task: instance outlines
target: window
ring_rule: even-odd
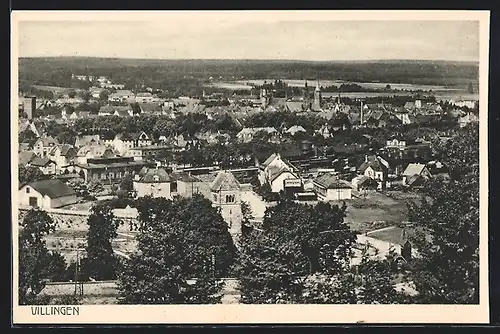
[[[29,205],[33,207],[37,207],[38,206],[37,197],[30,197],[29,200]]]
[[[26,193],[30,193],[30,189],[28,186],[26,189]]]
[[[233,203],[235,200],[235,195],[226,195],[226,203]]]

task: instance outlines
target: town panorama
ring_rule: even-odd
[[[479,304],[479,143],[478,62],[422,61],[324,62],[247,60],[156,60],[72,57],[19,58],[18,153],[19,253],[19,301],[20,305],[133,304]]]

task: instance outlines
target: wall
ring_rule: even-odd
[[[296,178],[292,173],[288,172],[284,172],[276,178],[271,184],[271,186],[272,192],[277,193],[283,190],[284,188],[284,180],[287,179],[296,179]]]
[[[169,182],[163,183],[145,183],[133,181],[133,186],[135,191],[136,189],[138,197],[150,196],[155,197],[164,197],[170,199],[171,197],[170,184]]]
[[[44,196],[38,192],[34,189],[27,185],[26,185],[19,189],[18,196],[19,205],[24,206],[29,206],[29,198],[32,197],[36,197],[37,199],[38,207],[46,208],[50,208],[50,199],[44,199]],[[29,193],[25,193],[27,188],[29,188]]]
[[[328,200],[340,200],[351,199],[352,197],[352,193],[351,189],[328,189],[327,192],[327,196]]]
[[[234,190],[228,190],[217,192],[211,192],[211,198],[213,205],[219,207],[221,210],[221,214],[224,219],[228,224],[229,232],[233,235],[239,235],[241,232],[242,213],[241,210],[241,196],[239,188]],[[230,202],[226,202],[227,196],[234,196],[234,201]]]

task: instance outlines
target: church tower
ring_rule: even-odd
[[[322,109],[322,100],[321,89],[318,80],[314,93],[313,110],[318,111]]]
[[[262,109],[266,109],[267,107],[270,103],[270,96],[269,91],[265,88],[266,86],[266,82],[264,82],[264,85],[262,89],[261,87],[260,94],[261,105]]]
[[[305,82],[303,94],[303,109],[306,110],[310,110],[312,106],[311,105],[310,96],[308,86],[308,84],[306,80]]]

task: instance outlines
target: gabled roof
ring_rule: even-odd
[[[83,136],[77,136],[75,140],[75,146],[84,146],[92,143],[94,144],[98,144],[99,142],[100,136],[98,135],[85,135]]]
[[[48,136],[50,137],[43,137],[39,138],[36,142],[37,144],[40,140],[41,141],[43,146],[45,147],[54,146],[58,144],[58,141],[52,137]]]
[[[75,149],[70,145],[68,144],[60,144],[58,145],[52,149],[50,153],[51,155],[54,154],[55,151],[58,147],[60,151],[62,156],[67,156],[70,151]]]
[[[211,190],[213,191],[230,190],[238,190],[240,189],[240,185],[239,183],[231,172],[224,171],[220,171],[211,185]]]
[[[327,173],[315,179],[314,180],[313,182],[327,189],[352,189],[351,185],[347,182],[338,178],[338,177],[332,174],[328,173]]]
[[[167,183],[171,181],[169,174],[162,168],[151,168],[146,170],[143,176],[136,182],[145,183]]]
[[[300,125],[295,125],[291,126],[288,130],[285,131],[288,133],[295,134],[293,133],[300,132],[306,132],[306,130]]]
[[[30,165],[38,167],[44,167],[50,164],[55,164],[55,162],[47,158],[43,157],[34,157],[30,162],[29,161]]]
[[[45,195],[52,199],[61,197],[68,196],[76,195],[76,192],[70,187],[61,181],[57,179],[49,179],[43,180],[33,182],[26,184],[28,185],[40,193],[40,194]]]
[[[117,116],[122,117],[126,117],[130,116],[129,112],[127,111],[129,110],[115,110],[114,114]]]
[[[26,165],[36,157],[36,154],[33,152],[26,151],[22,151],[18,153],[18,164],[21,165]]]
[[[377,181],[369,177],[363,175],[359,177],[357,185],[359,186],[357,187],[366,187],[370,186],[377,187],[378,185]]]
[[[410,163],[406,168],[402,175],[405,176],[421,175],[422,171],[427,167],[423,164],[413,163]]]
[[[140,103],[139,105],[140,107],[143,112],[158,112],[162,111],[162,106],[161,108],[160,104],[154,103]]]
[[[364,173],[367,168],[370,167],[375,171],[379,171],[386,172],[389,168],[387,162],[380,157],[376,156],[367,156],[365,160],[361,165],[358,170],[362,173]]]
[[[284,173],[288,173],[292,174],[295,178],[298,178],[294,171],[294,170],[291,169],[287,167],[283,167],[279,168],[271,168],[270,170],[269,179],[268,177],[269,182],[272,182]]]

